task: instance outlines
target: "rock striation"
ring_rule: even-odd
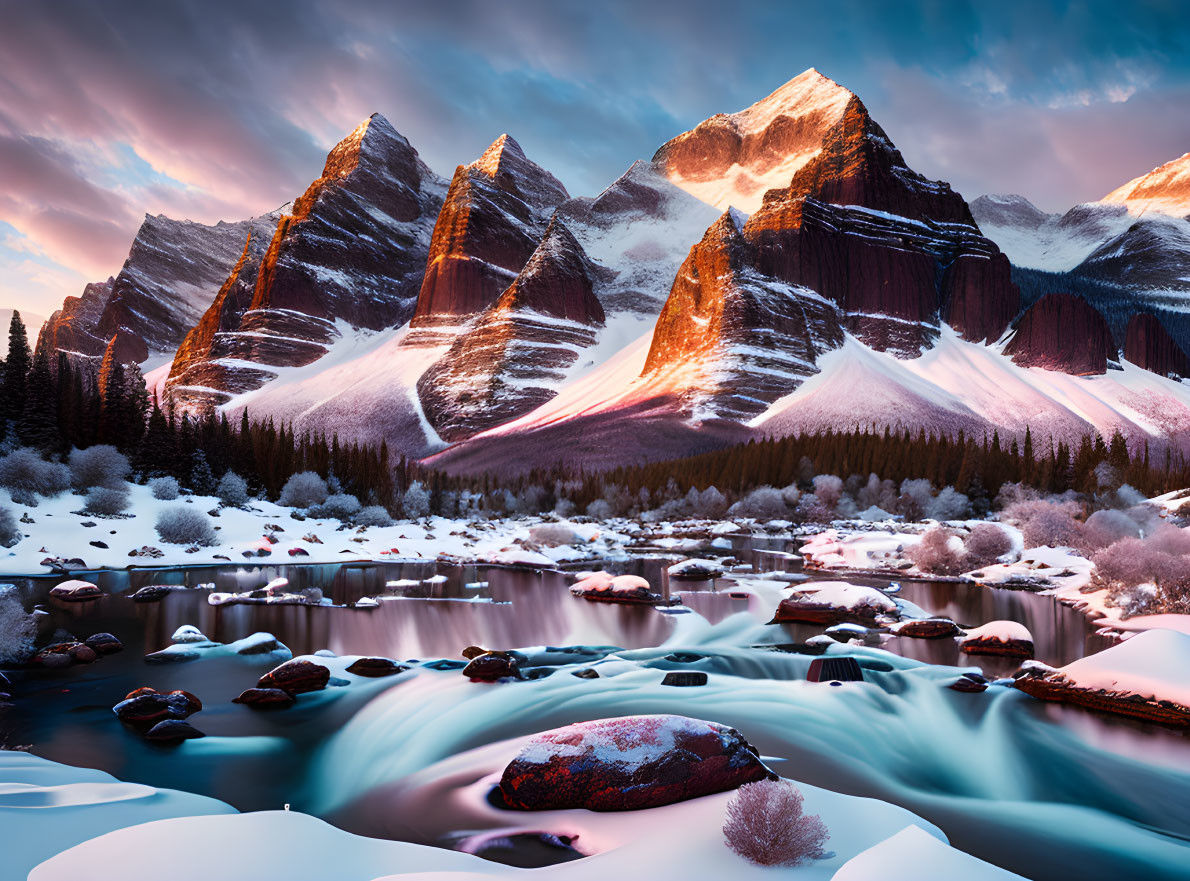
[[[347,327],[376,331],[404,323],[412,313],[422,279],[432,225],[442,203],[444,184],[420,159],[415,149],[381,115],[372,115],[329,153],[322,173],[293,204],[292,212],[279,217],[270,239],[241,241],[240,257],[225,278],[214,303],[182,343],[166,383],[167,395],[188,411],[221,404],[237,394],[261,386],[282,368],[306,365],[323,356]]]
[[[1176,377],[1190,377],[1190,360],[1185,352],[1175,341],[1158,318],[1149,312],[1138,312],[1130,318],[1126,330],[1123,357],[1130,362],[1160,375]]]
[[[1105,374],[1109,361],[1115,361],[1117,350],[1107,323],[1101,313],[1082,298],[1071,294],[1058,293],[1044,296],[1030,307],[1020,319],[1004,350],[1017,364],[1079,375]]]

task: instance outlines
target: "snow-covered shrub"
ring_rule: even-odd
[[[111,515],[123,513],[129,506],[129,493],[126,485],[122,485],[117,488],[102,486],[95,486],[88,490],[85,497],[84,510],[89,513]]]
[[[980,523],[972,528],[964,543],[966,558],[963,565],[966,570],[971,570],[994,564],[999,558],[1013,550],[1013,541],[1004,528],[992,523]]]
[[[324,503],[329,493],[327,483],[316,472],[306,471],[293,474],[283,486],[278,502],[281,506],[297,508],[307,508]]]
[[[9,490],[15,503],[36,507],[38,495],[52,497],[59,495],[70,487],[70,471],[65,465],[44,461],[36,450],[29,448],[18,448],[0,457],[0,485]]]
[[[928,479],[904,479],[900,486],[900,493],[894,511],[904,517],[906,521],[917,521],[923,519],[927,510],[933,499],[933,487]]]
[[[77,491],[84,492],[94,487],[117,489],[124,485],[131,470],[129,460],[112,445],[101,444],[82,449],[75,449],[71,451],[68,462],[72,487]]]
[[[207,515],[193,507],[179,506],[164,510],[158,514],[155,528],[158,536],[162,542],[173,544],[189,545],[212,546],[218,543],[218,539]]]
[[[770,486],[761,486],[751,491],[728,509],[729,517],[748,517],[762,520],[786,518],[790,513],[782,491]]]
[[[809,860],[820,859],[826,856],[824,845],[829,838],[829,832],[819,816],[803,814],[803,796],[791,782],[783,780],[764,780],[743,785],[728,803],[723,831],[727,845],[736,853],[753,863],[763,865],[793,866]]]
[[[924,533],[920,543],[907,550],[907,555],[922,572],[938,575],[952,576],[961,573],[964,569],[964,557],[951,541],[952,531],[942,527],[934,527]]]
[[[353,518],[356,525],[370,527],[384,527],[393,525],[393,521],[387,510],[383,507],[379,505],[373,505],[362,508]]]
[[[810,523],[821,524],[829,523],[833,519],[835,511],[833,506],[829,506],[823,502],[816,493],[804,493],[799,499],[791,518],[797,523],[806,524]]]
[[[813,478],[814,494],[818,500],[829,512],[833,513],[839,504],[842,497],[844,488],[842,479],[834,475],[819,475]]]
[[[10,548],[22,539],[22,535],[17,524],[17,520],[12,513],[7,507],[0,507],[0,547]]]
[[[942,521],[965,519],[970,513],[970,501],[966,495],[957,491],[952,486],[946,486],[926,506],[926,517],[933,520]]]
[[[32,614],[25,611],[16,588],[10,584],[0,584],[0,663],[12,664],[23,662],[32,654],[36,635],[36,619]]]
[[[878,508],[886,512],[892,510],[896,504],[896,493],[895,486],[891,480],[882,480],[874,473],[869,475],[866,483],[855,495],[856,506],[865,511],[873,507]]]
[[[586,509],[586,515],[598,520],[608,520],[615,516],[614,511],[610,502],[603,498],[598,498],[591,502]]]
[[[154,498],[160,500],[175,500],[179,497],[180,491],[180,486],[176,478],[169,476],[163,476],[154,478],[148,481],[148,486]]]
[[[231,507],[241,507],[246,506],[249,500],[246,481],[234,472],[229,470],[221,478],[216,488],[216,495],[224,505]]]
[[[428,516],[430,509],[430,494],[419,481],[413,481],[406,490],[402,498],[402,508],[406,517],[412,519]]]
[[[1016,502],[1003,509],[1001,519],[1014,525],[1021,529],[1026,547],[1057,546],[1080,547],[1083,542],[1083,523],[1077,519],[1081,507],[1074,501],[1033,500]]]
[[[351,519],[361,508],[361,503],[354,495],[343,493],[335,493],[327,496],[323,503],[310,508],[309,512],[311,516],[323,518],[334,518],[345,522]]]
[[[553,513],[564,518],[569,518],[573,516],[577,513],[577,506],[570,499],[563,497],[559,497],[555,503]]]
[[[1151,535],[1144,538],[1125,537],[1092,554],[1091,559],[1095,564],[1095,580],[1110,590],[1117,604],[1134,614],[1141,610],[1180,613],[1190,612],[1190,532],[1165,523],[1159,523]],[[1148,583],[1154,586],[1149,597],[1135,589]]]

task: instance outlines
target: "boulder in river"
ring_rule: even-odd
[[[478,654],[473,651],[476,647],[470,647],[463,653],[465,657],[469,658],[469,662],[463,670],[463,675],[473,680],[490,682],[505,678],[519,678],[520,674],[517,656],[512,653],[495,650],[480,650]]]
[[[965,653],[1031,659],[1034,654],[1034,644],[1031,634],[1025,626],[1015,621],[1000,620],[991,622],[969,631],[960,641],[959,649]]]
[[[84,641],[86,645],[102,656],[117,653],[123,650],[123,643],[111,633],[102,632],[91,635]]]
[[[205,735],[187,722],[180,719],[164,719],[153,726],[144,734],[144,738],[149,741],[164,743],[178,743],[184,740],[204,737]]]
[[[98,599],[105,594],[93,583],[75,579],[62,582],[50,590],[50,596],[66,602],[80,602]]]
[[[183,719],[202,710],[202,704],[195,696],[187,692],[179,690],[164,694],[146,688],[136,690],[113,708],[113,712],[123,721],[134,723],[149,723],[168,718]]]
[[[577,809],[614,811],[650,808],[737,788],[744,783],[777,778],[739,732],[721,724],[673,715],[629,716],[579,723],[540,734],[529,740],[503,771],[499,790],[507,806],[522,810],[550,810]]]
[[[346,672],[363,677],[376,678],[394,675],[409,670],[407,666],[399,664],[391,659],[379,657],[360,657],[346,668]]]
[[[932,639],[956,636],[960,631],[958,625],[952,620],[945,618],[927,618],[901,622],[892,629],[896,636],[924,639]]]
[[[292,693],[278,688],[249,688],[233,699],[233,703],[243,704],[256,709],[281,709],[290,707],[295,703],[296,699]]]
[[[601,571],[591,574],[575,583],[571,588],[572,595],[591,601],[630,604],[656,605],[663,602],[662,596],[652,590],[648,581],[640,576],[630,575],[613,576],[609,573]]]
[[[257,688],[279,688],[294,694],[306,693],[324,689],[330,680],[330,670],[325,666],[301,659],[296,659],[285,662],[260,678]]]

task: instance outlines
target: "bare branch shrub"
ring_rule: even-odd
[[[803,796],[791,782],[782,780],[764,780],[743,785],[728,803],[723,831],[727,845],[736,853],[753,863],[763,865],[791,866],[827,856],[823,846],[829,838],[829,832],[819,816],[803,814]]]

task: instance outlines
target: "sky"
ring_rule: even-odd
[[[211,223],[262,214],[295,197],[319,174],[326,152],[368,115],[379,111],[410,140],[428,164],[446,178],[506,131],[578,196],[598,193],[636,160],[714,113],[741,110],[811,66],[857,93],[915,170],[948,181],[970,200],[983,193],[1022,193],[1049,212],[1094,199],[1190,148],[1190,14],[1181,2],[933,2],[653,0],[371,2],[367,0],[103,2],[0,0],[0,305],[47,315],[87,283],[117,273],[145,212]]]

